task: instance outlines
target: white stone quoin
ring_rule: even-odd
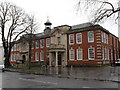
[[[4,51],[2,46],[0,46],[0,65],[4,64],[3,63],[4,55]]]

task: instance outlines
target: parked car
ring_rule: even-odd
[[[120,59],[117,59],[115,63],[116,66],[120,66]]]
[[[4,65],[0,65],[0,71],[1,69],[3,73],[4,71]]]
[[[17,60],[16,63],[19,64],[24,64],[25,62],[25,60]]]

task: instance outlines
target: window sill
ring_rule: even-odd
[[[36,62],[40,60],[35,60]]]
[[[82,61],[82,59],[77,59],[77,61]]]
[[[89,61],[94,61],[94,59],[89,59]]]
[[[40,62],[43,62],[45,60],[40,60]]]
[[[68,44],[70,45],[74,45],[74,43],[72,44]]]
[[[76,61],[74,59],[70,59],[69,61]]]
[[[93,42],[87,42],[90,43],[95,43]]]

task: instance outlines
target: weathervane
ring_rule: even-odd
[[[49,16],[47,16],[47,20],[49,23]]]

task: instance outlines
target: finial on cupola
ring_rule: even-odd
[[[46,28],[52,29],[51,28],[52,23],[49,21],[49,16],[47,16],[47,21],[44,23],[45,27]]]
[[[49,17],[47,15],[47,21],[43,24],[45,25],[44,34],[50,34],[51,32],[51,27],[52,23],[49,21]]]

